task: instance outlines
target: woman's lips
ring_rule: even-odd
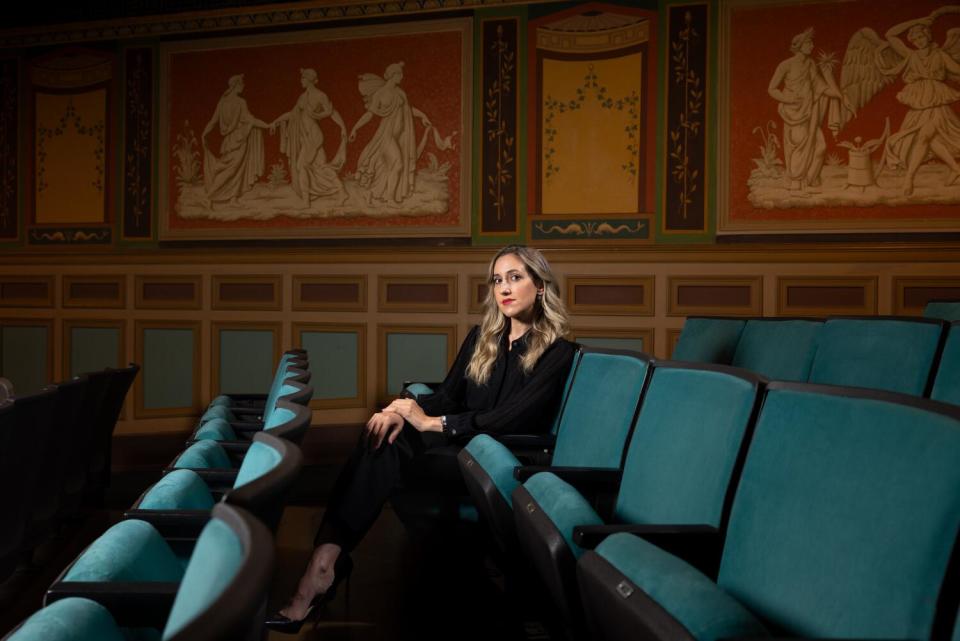
[[[512,303],[515,302],[514,299],[508,298],[507,299],[503,299],[501,302],[502,305],[507,305]]]

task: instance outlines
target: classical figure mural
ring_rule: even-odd
[[[468,151],[463,148],[469,121],[469,21],[431,23],[420,30],[373,27],[322,32],[323,40],[286,44],[277,36],[249,39],[249,47],[230,39],[231,50],[194,51],[186,44],[165,56],[170,102],[168,125],[166,205],[161,207],[162,237],[252,237],[392,235],[461,235],[469,232],[468,210],[461,201],[467,197]],[[205,66],[209,83],[215,69],[230,68],[238,72],[221,76],[226,88],[217,96],[181,101],[174,92],[187,88],[189,78]],[[206,122],[198,137],[193,127],[201,108],[192,105],[206,105],[200,122]],[[324,65],[334,54],[344,64]]]
[[[729,181],[720,182],[730,208],[721,214],[721,228],[767,231],[922,228],[954,228],[960,223],[960,210],[926,207],[960,204],[960,117],[957,112],[960,88],[960,5],[881,3],[888,11],[861,1],[831,6],[807,4],[768,6],[734,2],[726,15],[732,33],[753,42],[738,44],[736,35],[724,47],[733,75],[726,98],[727,141],[720,154],[729,154]],[[765,89],[747,77],[769,68]],[[757,52],[777,46],[787,55],[774,58]],[[765,31],[761,36],[760,15],[767,16]],[[747,106],[747,94],[753,95],[753,105]],[[726,170],[721,155],[720,174]]]

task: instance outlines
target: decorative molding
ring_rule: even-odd
[[[894,315],[921,315],[927,302],[934,300],[960,300],[960,275],[955,276],[932,277],[918,276],[899,276],[893,278],[892,306]]]
[[[302,333],[355,333],[357,337],[357,378],[356,383],[357,395],[349,398],[333,398],[329,399],[317,398],[316,392],[310,403],[310,408],[318,410],[349,408],[367,408],[366,392],[368,379],[366,370],[367,356],[367,325],[362,323],[352,324],[324,323],[292,323],[293,344],[298,347],[303,345]],[[318,356],[315,361],[321,362]]]
[[[234,321],[224,322],[216,321],[211,323],[211,358],[210,365],[211,397],[220,394],[220,358],[221,352],[220,348],[221,338],[220,334],[224,331],[253,331],[270,332],[272,336],[272,342],[273,364],[279,363],[281,352],[282,323],[276,322],[244,321]]]
[[[139,419],[151,418],[190,417],[198,415],[200,408],[201,350],[201,323],[197,321],[165,320],[135,320],[135,361],[144,369],[134,382],[135,401],[134,410],[134,418]],[[144,408],[144,383],[149,374],[149,365],[144,358],[144,333],[148,330],[188,330],[192,333],[193,351],[192,386],[192,398],[190,406],[162,408]]]
[[[8,241],[19,239],[19,211],[20,183],[18,179],[20,168],[18,163],[20,78],[19,63],[16,58],[8,58],[0,61],[0,239]]]
[[[54,276],[2,276],[0,280],[0,307],[43,307],[48,308],[54,306]]]
[[[623,315],[652,316],[654,312],[654,276],[635,277],[607,276],[566,276],[567,305],[570,311],[577,314],[598,315]]]
[[[598,244],[611,240],[650,243],[651,239],[651,225],[652,215],[642,214],[636,217],[626,218],[540,217],[530,221],[530,238],[547,247],[555,241],[568,246],[570,240],[576,240],[578,245],[589,243]]]
[[[151,162],[153,155],[153,49],[148,47],[127,49],[125,55],[124,137],[122,207],[123,222],[122,235],[123,240],[149,240],[152,236],[152,171]]]
[[[72,356],[72,330],[80,328],[94,328],[115,329],[119,332],[118,347],[118,360],[114,367],[121,368],[127,365],[126,352],[126,324],[125,320],[89,319],[67,318],[62,321],[62,371],[61,378],[66,379],[71,376]]]
[[[482,314],[484,310],[484,306],[489,286],[488,281],[486,276],[468,276],[468,288],[469,298],[467,311],[471,314]]]
[[[293,311],[320,311],[367,312],[367,275],[329,276],[293,275],[292,306]]]
[[[135,298],[134,305],[135,309],[169,309],[198,310],[202,308],[202,275],[136,275],[135,280]]]
[[[668,278],[668,303],[667,316],[710,315],[727,315],[760,316],[762,312],[762,276],[731,277],[685,276]]]
[[[458,301],[456,276],[385,276],[381,275],[377,277],[378,285],[378,312],[423,312],[456,313]]]
[[[846,278],[828,277],[777,277],[777,314],[783,316],[875,315],[877,310],[878,277]]]
[[[265,276],[243,275],[213,275],[212,280],[211,308],[215,310],[243,310],[280,311],[282,307],[282,277],[278,275]]]
[[[447,336],[447,368],[451,366],[456,356],[459,345],[456,340],[457,330],[456,326],[451,325],[389,324],[377,324],[377,352],[376,361],[378,377],[377,382],[377,401],[388,401],[397,397],[388,393],[387,388],[388,366],[387,352],[388,336],[392,334],[443,335]]]
[[[66,308],[98,308],[121,309],[126,307],[126,275],[109,275],[85,276],[64,275],[62,279],[62,306]]]
[[[613,51],[648,42],[650,38],[650,22],[644,19],[626,15],[593,11],[592,15],[580,14],[556,21],[537,29],[536,36],[536,48],[561,53],[587,54]]]
[[[667,357],[669,360],[672,356],[682,331],[682,329],[667,328]]]
[[[643,352],[652,356],[655,350],[655,332],[653,328],[643,328],[621,327],[614,328],[596,327],[575,327],[571,332],[571,339],[577,342],[583,338],[603,338],[626,339],[637,339],[642,341],[644,347]]]

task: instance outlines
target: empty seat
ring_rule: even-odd
[[[960,301],[954,300],[938,300],[936,301],[930,301],[924,306],[923,317],[930,318],[939,319],[951,322],[956,321],[960,321]]]
[[[288,371],[291,367],[299,371],[299,375],[304,377],[300,381],[307,384],[310,380],[309,367],[305,351],[289,350],[282,355],[272,380],[270,391],[265,393],[221,394],[212,400],[209,407],[222,407],[238,413],[262,413],[263,407],[268,407],[271,400],[276,400],[276,393],[285,378],[289,377]]]
[[[701,538],[692,548],[699,566],[712,570],[719,558],[719,540],[727,515],[738,468],[759,404],[764,381],[748,371],[720,365],[667,362],[655,364],[637,418],[611,514],[600,514],[574,485],[585,481],[582,477],[564,480],[562,472],[538,472],[513,492],[514,514],[518,536],[526,557],[532,561],[559,611],[578,639],[584,633],[574,564],[585,548],[596,544],[595,537],[615,531],[647,531],[666,527]],[[600,528],[582,528],[575,536],[574,527],[588,525]]]
[[[45,606],[7,636],[4,641],[119,641],[127,637],[120,628],[154,628],[163,641],[226,641],[262,639],[263,605],[271,576],[274,555],[272,538],[264,525],[246,511],[227,505],[217,505],[198,539],[185,568],[169,546],[150,525],[141,521],[123,521],[106,532],[83,553],[48,591]]]
[[[126,368],[107,368],[107,382],[103,397],[94,420],[93,430],[85,493],[96,506],[103,503],[103,494],[110,483],[112,454],[112,437],[126,397],[140,369],[139,365],[130,362]]]
[[[950,326],[938,365],[933,387],[930,395],[932,399],[950,403],[960,406],[960,322],[954,322]]]
[[[732,366],[744,368],[771,380],[780,380],[802,382],[807,380],[816,350],[818,334],[823,325],[823,320],[775,318],[748,319],[741,333],[731,362]]]
[[[946,325],[943,321],[928,319],[885,317],[869,318],[833,318],[827,320],[819,333],[817,350],[812,364],[808,382],[834,385],[862,387],[922,396],[929,394]]]
[[[214,440],[220,442],[232,452],[245,451],[252,437],[259,433],[268,433],[299,444],[310,426],[312,413],[306,403],[294,402],[288,399],[309,397],[313,390],[308,386],[302,389],[297,388],[293,394],[281,398],[276,402],[274,410],[264,425],[245,429],[242,425],[227,422],[223,419],[213,419],[204,423],[197,429],[188,445],[197,440]]]
[[[551,464],[556,466],[616,470],[622,465],[623,452],[648,373],[650,359],[642,353],[585,348],[574,371],[558,422],[556,442]],[[520,459],[504,445],[488,435],[481,434],[473,438],[459,454],[458,459],[467,486],[473,500],[503,551],[512,552],[517,548],[513,516],[512,493],[519,483],[513,472],[521,463]]]
[[[956,613],[957,543],[960,513],[960,408],[919,398],[871,390],[786,383],[769,384],[730,515],[718,578],[715,582],[685,562],[637,536],[616,533],[579,559],[578,574],[593,639],[707,639],[772,636],[821,638],[910,639],[947,638]]]
[[[672,354],[672,360],[678,360],[707,363],[731,364],[742,331],[747,321],[743,319],[704,317],[687,317],[682,330]]]

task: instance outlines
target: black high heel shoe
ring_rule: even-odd
[[[316,618],[322,605],[331,601],[335,598],[337,589],[340,583],[348,581],[353,569],[352,558],[346,552],[341,552],[334,563],[334,580],[326,592],[315,595],[310,604],[304,619],[294,620],[277,613],[265,620],[264,626],[272,630],[287,634],[297,634],[305,623]]]

